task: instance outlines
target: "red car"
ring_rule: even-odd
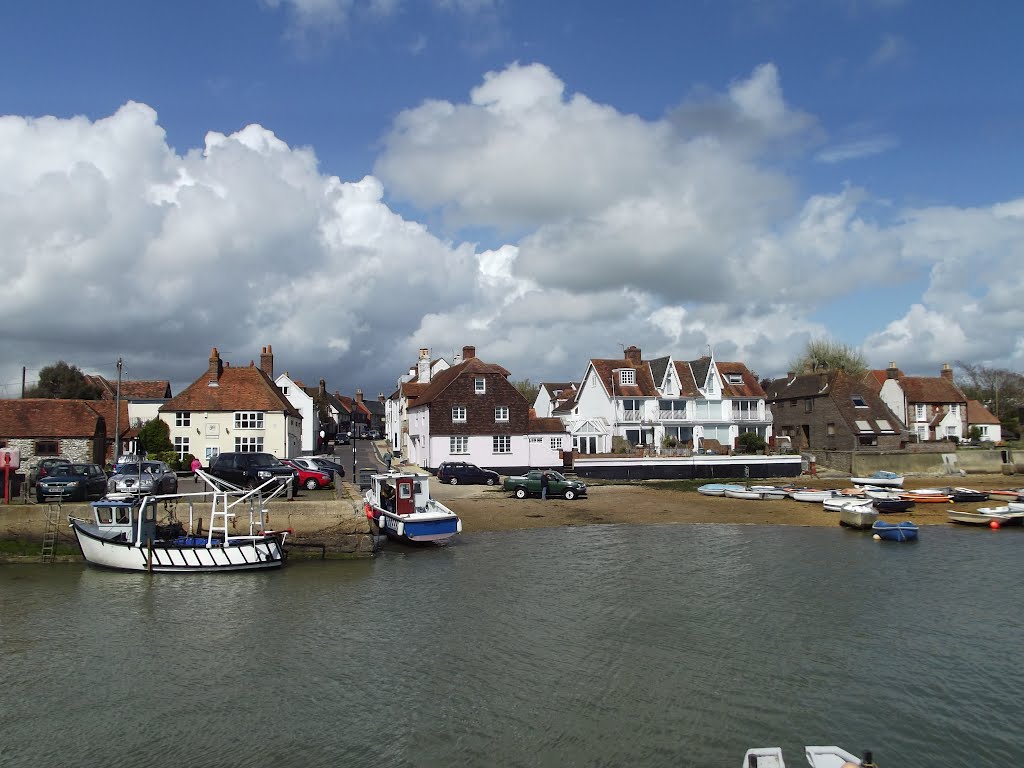
[[[330,487],[332,483],[332,476],[328,473],[309,469],[298,464],[288,459],[281,459],[281,462],[296,470],[299,475],[299,484],[303,487],[309,490],[321,489]]]

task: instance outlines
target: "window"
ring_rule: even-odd
[[[813,409],[813,398],[804,398],[804,409],[805,413],[810,413]]]
[[[894,431],[891,425],[888,420],[880,419],[876,419],[876,424],[879,429],[883,432],[887,432],[892,433]]]
[[[959,416],[959,404],[954,403],[949,405],[949,413],[954,416]]]
[[[827,435],[831,437],[835,435],[835,422],[827,422]]]
[[[950,425],[946,427],[946,436],[956,436],[957,432],[957,427]]]
[[[851,395],[851,400],[855,408],[867,408],[868,406],[865,400],[862,396],[858,395]]]
[[[289,393],[289,387],[287,386],[282,386],[281,389],[282,392],[286,397]]]
[[[854,420],[858,430],[863,433],[875,433],[871,426],[869,422],[865,420]]]
[[[563,445],[563,439],[561,435],[557,437],[551,437],[549,440],[549,448],[552,450],[561,450]]]
[[[190,443],[188,437],[174,437],[174,449],[179,459],[182,459],[190,453]]]
[[[507,435],[493,436],[493,453],[511,453],[511,436]]]
[[[210,446],[205,448],[205,456],[208,461],[219,455],[219,447]]]
[[[256,437],[236,437],[234,443],[236,452],[263,452],[263,436]]]
[[[726,373],[726,381],[730,384],[734,385],[738,385],[743,384],[743,377],[741,373]]]
[[[635,385],[636,379],[635,370],[631,368],[627,368],[623,369],[619,369],[619,385]]]
[[[234,415],[234,426],[238,429],[262,429],[264,426],[263,412],[236,412]]]
[[[190,426],[190,412],[182,411],[177,411],[175,414],[175,427],[186,427]]]
[[[54,440],[41,440],[35,442],[34,453],[36,456],[49,455],[57,455],[59,452],[58,442]]]
[[[918,421],[926,421],[926,406],[923,404],[915,404],[915,419]]]
[[[468,436],[450,436],[450,445],[449,452],[452,454],[468,454]]]
[[[732,414],[733,420],[757,420],[759,412],[759,401],[755,400],[734,400],[732,403]]]
[[[509,408],[506,406],[499,406],[494,408],[495,418],[495,422],[509,422]]]
[[[474,378],[474,390],[475,394],[484,394],[486,391],[486,379],[480,377]]]
[[[467,419],[467,410],[465,406],[457,405],[452,407],[452,419],[453,423],[465,423]]]

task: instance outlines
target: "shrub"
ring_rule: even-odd
[[[632,453],[634,449],[631,443],[623,437],[619,436],[612,436],[612,453]]]
[[[756,453],[764,450],[766,446],[766,441],[758,434],[754,432],[746,432],[739,435],[737,439],[737,447],[747,453]]]

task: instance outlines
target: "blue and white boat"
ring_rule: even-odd
[[[364,496],[364,510],[368,519],[379,528],[380,532],[392,539],[408,543],[444,543],[462,531],[462,523],[456,513],[430,496],[429,489],[430,475],[424,474],[393,471],[387,473],[371,475],[370,486]]]
[[[918,539],[918,526],[914,523],[910,521],[905,521],[897,523],[891,523],[881,520],[877,520],[872,526],[872,530],[875,536],[882,540],[906,542],[915,541]]]
[[[702,495],[713,496],[723,496],[726,490],[742,490],[745,486],[734,483],[709,483],[698,487],[697,491]]]

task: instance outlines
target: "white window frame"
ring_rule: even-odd
[[[619,386],[631,386],[636,384],[636,371],[632,368],[623,368],[619,370]]]
[[[456,405],[452,407],[452,423],[465,423],[467,420],[467,410],[466,406],[460,405]]]
[[[495,422],[509,422],[509,406],[498,406],[494,408],[495,418]]]
[[[920,404],[915,404],[915,421],[925,421],[927,417],[926,414],[926,408],[925,404],[918,403]]]
[[[450,436],[450,443],[449,452],[451,455],[464,454],[468,454],[468,436]]]
[[[174,445],[174,450],[180,460],[190,453],[190,440],[188,436],[183,437],[177,436],[173,439]]]
[[[474,380],[474,390],[475,394],[480,395],[486,393],[486,379],[482,377],[475,377]]]
[[[205,455],[208,462],[212,459],[219,455],[219,447],[215,446],[207,446],[205,450]]]
[[[234,429],[264,429],[264,413],[261,411],[240,411],[234,413]]]
[[[952,403],[949,407],[949,412],[952,416],[959,417],[959,403]]]
[[[511,435],[497,435],[492,437],[492,452],[496,454],[507,454],[511,453]]]
[[[263,446],[264,440],[263,436],[236,436],[234,440],[234,452],[263,452]]]
[[[175,427],[187,427],[191,426],[190,417],[190,412],[186,411],[175,411]]]
[[[556,437],[549,437],[549,450],[561,450],[563,446],[563,436]]]

